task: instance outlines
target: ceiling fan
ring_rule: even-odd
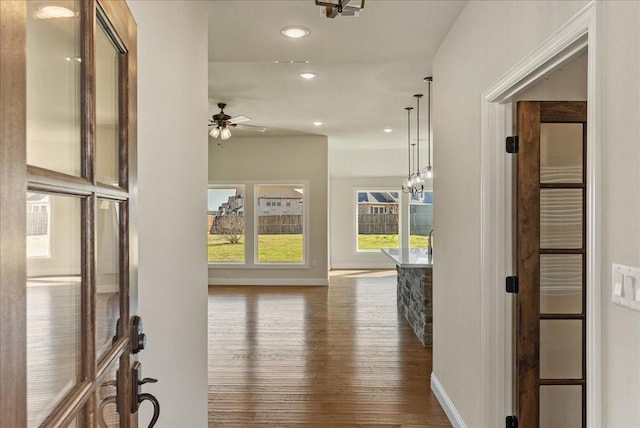
[[[224,112],[224,108],[226,107],[226,103],[218,103],[217,105],[220,109],[219,113],[212,116],[210,120],[209,126],[213,126],[213,127],[209,134],[214,138],[219,138],[222,140],[228,140],[231,136],[230,128],[239,126],[259,132],[265,132],[267,128],[265,127],[249,125],[242,123],[250,120],[250,118],[243,116],[232,117]]]

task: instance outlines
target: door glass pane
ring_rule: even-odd
[[[559,313],[570,313],[575,314],[582,313],[582,296],[583,284],[582,277],[583,273],[582,262],[582,255],[557,255],[544,254],[540,256],[540,312],[544,314]]]
[[[36,166],[72,175],[81,175],[80,114],[80,76],[81,66],[79,29],[80,23],[80,1],[63,0],[54,2],[33,0],[27,2],[27,46],[26,50],[27,66],[27,121],[27,163]]]
[[[96,67],[96,181],[115,186],[119,185],[119,111],[118,68],[119,52],[107,34],[102,25],[98,23],[96,31],[95,51]]]
[[[570,385],[541,385],[540,390],[540,427],[549,428],[582,428],[582,387]]]
[[[541,123],[540,128],[540,179],[541,183],[552,183],[556,182],[569,183],[582,183],[583,179],[583,125],[579,123]]]
[[[49,239],[49,256],[27,257],[27,395],[28,427],[39,426],[70,389],[78,383],[80,375],[81,343],[80,313],[81,309],[81,200],[73,197],[27,193],[27,201],[48,201],[49,212],[46,227]],[[39,247],[41,243],[32,241],[27,236],[27,254],[42,253]]]
[[[241,186],[208,188],[208,222],[207,226],[208,246],[208,261],[213,263],[217,262],[226,263],[241,263],[245,261],[245,187]]]
[[[582,189],[540,189],[540,248],[556,248],[573,249],[582,247],[583,192]]]
[[[379,252],[381,248],[399,248],[399,192],[368,190],[356,191],[356,197],[357,245],[357,251],[370,251]]]
[[[305,198],[303,185],[288,185],[284,186],[257,186],[258,214],[258,262],[279,262],[300,263],[304,261],[304,204]]]
[[[98,358],[102,356],[111,346],[116,335],[116,327],[120,312],[120,275],[121,271],[120,258],[120,230],[119,230],[121,203],[98,199],[96,220],[97,226],[96,242],[97,246],[96,291],[96,346]]]
[[[117,411],[117,386],[116,388],[117,371],[119,366],[117,358],[114,365],[109,369],[104,379],[101,383],[96,392],[96,398],[95,402],[97,407],[97,413],[96,417],[98,422],[98,426],[102,428],[109,427],[119,427],[119,415]]]
[[[582,320],[540,320],[540,379],[578,379],[582,377]]]
[[[410,248],[428,248],[429,233],[433,227],[433,192],[425,192],[421,194],[411,195],[409,210],[410,210],[409,217]]]

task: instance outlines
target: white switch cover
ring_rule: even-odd
[[[612,298],[614,303],[640,312],[640,267],[636,267],[618,264],[612,264]]]

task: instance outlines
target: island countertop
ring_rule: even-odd
[[[433,255],[429,255],[426,249],[420,248],[384,248],[380,250],[394,261],[398,267],[419,268],[433,268]]]

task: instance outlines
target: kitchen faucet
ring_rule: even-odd
[[[433,251],[433,245],[432,241],[434,229],[432,228],[429,233],[428,236],[429,237],[427,251],[428,255],[432,255]]]

